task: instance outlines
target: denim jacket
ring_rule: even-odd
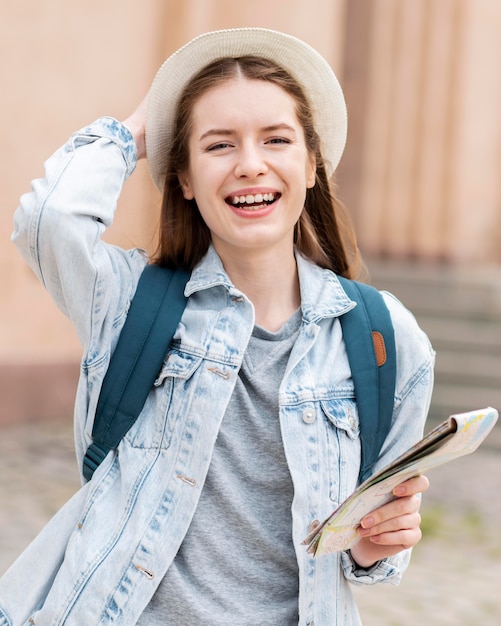
[[[254,309],[247,297],[232,285],[214,249],[210,248],[187,284],[188,303],[170,349],[140,417],[115,452],[110,453],[89,483],[84,484],[0,579],[0,626],[35,624],[39,626],[130,625],[136,623],[177,552],[193,516],[210,463],[212,449],[254,325]],[[103,118],[77,133],[47,161],[45,178],[32,182],[32,192],[23,196],[15,217],[14,242],[62,311],[71,319],[84,349],[75,408],[75,433],[78,464],[91,440],[92,423],[101,384],[147,256],[138,249],[127,251],[103,242],[100,237],[112,221],[123,183],[136,167],[135,145],[128,129],[111,118]],[[358,568],[347,552],[313,559],[302,543],[313,520],[323,520],[356,486],[360,457],[359,427],[353,387],[338,316],[353,307],[333,272],[321,269],[297,253],[303,322],[279,390],[280,418],[285,452],[294,487],[292,533],[298,561],[300,585],[299,618],[300,626],[355,626],[361,623],[348,583],[398,582],[410,556],[407,551],[381,561],[367,571]],[[427,339],[412,316],[393,296],[384,294],[393,319],[397,348],[397,379],[392,427],[377,465],[380,468],[420,438],[431,395],[434,354]]]

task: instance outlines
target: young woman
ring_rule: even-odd
[[[105,117],[77,133],[47,162],[45,179],[36,181],[16,212],[14,242],[75,327],[85,350],[76,405],[76,438],[79,463],[91,439],[92,422],[101,384],[146,259],[142,250],[122,250],[104,243],[100,237],[111,221],[124,180],[133,172],[137,160],[147,157],[154,181],[163,192],[160,244],[154,263],[192,270],[186,289],[188,303],[160,373],[139,418],[120,445],[0,581],[0,625],[155,624],[223,626],[355,625],[361,623],[348,583],[398,582],[409,558],[409,549],[420,540],[419,494],[429,486],[424,476],[397,487],[396,499],[367,516],[360,525],[360,541],[349,551],[314,559],[302,544],[309,531],[355,489],[360,465],[358,414],[339,316],[353,306],[336,276],[356,277],[360,262],[353,234],[328,183],[341,156],[346,136],[346,112],[339,83],[324,59],[302,41],[264,28],[209,32],[191,42],[164,62],[147,98],[124,123]],[[379,468],[421,437],[432,389],[433,351],[411,314],[389,294],[384,295],[395,329],[398,367],[392,426],[378,461]]]

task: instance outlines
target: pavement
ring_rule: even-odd
[[[489,438],[475,453],[430,471],[431,488],[424,497],[422,508],[424,538],[414,551],[412,562],[400,586],[381,585],[354,588],[365,626],[498,626],[501,622],[501,451],[494,438],[492,445]],[[0,575],[57,510],[78,488],[79,482],[73,449],[71,423],[40,421],[0,426]]]

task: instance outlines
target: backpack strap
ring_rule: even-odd
[[[161,367],[186,304],[184,289],[190,274],[183,270],[171,270],[155,265],[147,265],[143,271],[103,382],[99,398],[92,432],[93,442],[88,448],[83,461],[83,474],[86,480],[90,480],[95,470],[111,450],[116,448],[123,437],[134,423],[142,409]]]
[[[357,302],[357,306],[340,317],[343,333],[353,380],[360,427],[361,449],[361,463],[359,477],[359,482],[363,482],[371,475],[383,444],[391,426],[395,392],[396,370],[396,353],[393,327],[390,315],[382,296],[378,290],[371,286],[344,278],[338,277],[344,290],[350,299]]]

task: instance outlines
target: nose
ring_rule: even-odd
[[[268,167],[262,151],[258,145],[253,142],[248,142],[242,145],[237,155],[237,161],[235,167],[235,176],[239,178],[245,178],[254,179],[267,172],[268,171]]]

